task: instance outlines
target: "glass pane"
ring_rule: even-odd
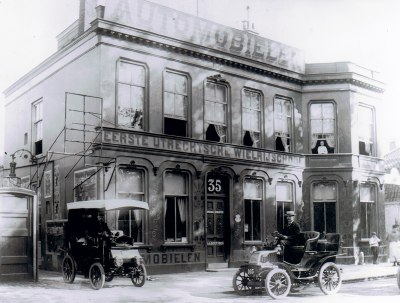
[[[250,92],[246,91],[245,90],[244,94],[242,102],[243,102],[242,107],[246,108],[250,108],[251,104],[250,99]]]
[[[164,114],[169,115],[174,115],[174,94],[172,93],[165,92],[164,95]]]
[[[292,191],[292,184],[287,182],[278,182],[276,188],[276,200],[279,201],[291,201],[293,200]]]
[[[373,186],[362,184],[360,190],[360,201],[363,202],[370,202],[375,201],[375,191]]]
[[[130,100],[130,85],[120,84],[118,86],[118,103],[119,107],[124,108],[129,108],[131,107]]]
[[[329,103],[324,103],[326,104],[322,104],[322,114],[324,119],[333,119],[334,117],[334,109],[333,104]]]
[[[118,187],[120,192],[129,193],[143,193],[144,191],[143,178],[143,172],[138,170],[134,170],[126,168],[120,168],[119,170],[120,182],[118,183]]]
[[[187,193],[187,179],[186,175],[177,173],[166,172],[168,173],[165,173],[164,184],[164,193],[167,195],[186,195]]]
[[[322,109],[321,104],[312,104],[310,108],[310,118],[313,119],[321,119],[322,117]]]
[[[336,203],[329,202],[331,203],[325,203],[326,213],[326,233],[336,233]]]
[[[187,117],[187,106],[186,97],[181,95],[175,95],[175,116],[180,117],[186,119]]]
[[[251,104],[253,109],[258,111],[259,109],[260,111],[261,99],[261,98],[259,94],[255,93],[253,93],[252,104]]]
[[[245,109],[244,107],[243,112],[243,129],[246,130],[251,130],[251,117],[249,109]]]
[[[39,141],[43,139],[43,125],[42,121],[40,121],[36,123],[36,141]]]
[[[166,73],[165,76],[164,86],[164,90],[170,92],[174,92],[175,90],[175,86],[173,76],[174,75],[170,73]]]
[[[245,179],[244,186],[244,198],[247,199],[262,199],[262,181],[257,179]]]
[[[124,62],[120,62],[119,69],[118,81],[120,82],[127,83],[131,83],[131,72],[129,68],[130,64]]]
[[[215,84],[213,83],[208,83],[210,82],[206,83],[205,98],[207,100],[215,100]]]
[[[208,121],[214,121],[213,117],[214,107],[214,102],[205,101],[205,120]]]
[[[324,200],[322,201],[331,200],[336,200],[336,184],[334,183],[321,183],[319,184],[314,184],[313,187],[313,196],[314,200]]]
[[[165,215],[165,240],[170,242],[175,241],[175,202],[174,198],[166,198],[166,203],[165,208],[166,206]]]
[[[287,101],[286,101],[284,105],[285,105],[285,113],[286,115],[291,117],[292,115],[292,107],[291,102]]]
[[[245,234],[245,240],[251,240],[252,229],[251,214],[251,200],[245,200],[245,220],[244,224],[245,224],[244,228]]]
[[[143,111],[144,95],[144,89],[140,87],[135,86],[131,86],[131,107],[136,110],[140,110]]]
[[[226,118],[225,111],[225,106],[224,104],[216,103],[214,105],[214,114],[215,122],[225,125],[225,116]]]
[[[226,103],[225,93],[226,89],[225,87],[220,85],[216,85],[216,100],[220,101],[218,102]]]
[[[176,226],[177,230],[176,241],[185,242],[187,242],[186,234],[187,208],[187,202],[185,198],[175,198],[176,200]]]
[[[313,204],[314,212],[314,230],[320,232],[325,232],[325,220],[324,203],[315,203]]]
[[[187,95],[187,79],[185,76],[179,75],[175,75],[175,84],[176,92],[183,95]]]
[[[261,201],[253,201],[253,240],[261,240]]]
[[[334,125],[333,120],[323,120],[323,133],[328,134],[332,133],[333,135],[334,131]]]
[[[311,131],[312,133],[316,133],[320,134],[323,133],[322,125],[322,121],[320,120],[311,120]]]
[[[145,85],[145,72],[144,67],[137,65],[131,65],[132,80],[132,84],[135,85],[144,87]]]
[[[252,117],[252,128],[249,130],[256,131],[260,131],[260,112],[256,111],[255,111]]]

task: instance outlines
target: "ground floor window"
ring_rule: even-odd
[[[277,207],[276,211],[277,229],[279,232],[283,232],[286,224],[285,216],[284,216],[287,211],[293,211],[294,209],[293,183],[289,182],[278,182],[276,186],[276,207]]]
[[[336,233],[336,214],[337,192],[337,186],[335,182],[325,182],[321,183],[314,183],[312,186],[313,216],[314,226],[314,230],[322,233]]]
[[[144,171],[139,169],[133,169],[124,167],[120,167],[118,177],[119,177],[118,184],[118,198],[123,199],[132,199],[141,201],[145,201],[144,188]],[[144,243],[143,233],[144,235],[144,217],[145,215],[144,210],[119,210],[117,213],[117,229],[123,231],[123,234],[133,238],[136,243]]]
[[[374,230],[375,231],[376,226],[375,221],[376,215],[375,217],[376,211],[376,189],[375,185],[371,184],[361,184],[360,189],[360,218],[361,238],[369,238]]]
[[[164,204],[164,226],[165,242],[177,242],[188,243],[188,216],[189,212],[188,185],[188,176],[186,173],[174,172],[166,172],[164,176],[164,191],[165,195]]]
[[[245,216],[244,225],[244,229],[245,241],[261,241],[261,217],[262,211],[261,207],[262,199],[262,182],[260,179],[256,179],[246,178],[244,181],[244,218]]]

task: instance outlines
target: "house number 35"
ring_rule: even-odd
[[[221,187],[221,180],[219,179],[208,179],[208,191],[211,192],[220,192],[222,188]]]

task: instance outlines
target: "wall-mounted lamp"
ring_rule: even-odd
[[[19,152],[21,158],[22,157],[26,159],[30,156],[30,160],[31,164],[36,163],[37,159],[36,158],[29,150],[23,149],[19,149],[12,154],[10,155],[11,159],[10,166],[10,171],[9,176],[4,177],[3,182],[3,186],[8,187],[20,187],[21,185],[21,178],[17,177],[16,174],[16,167],[17,163],[15,161],[16,156]]]

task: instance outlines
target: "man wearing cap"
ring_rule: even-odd
[[[287,224],[283,231],[281,238],[281,244],[285,246],[290,245],[290,246],[297,245],[299,244],[300,238],[299,240],[300,232],[301,230],[299,225],[295,220],[295,212],[293,211],[287,211],[285,215],[285,216],[287,220]]]

